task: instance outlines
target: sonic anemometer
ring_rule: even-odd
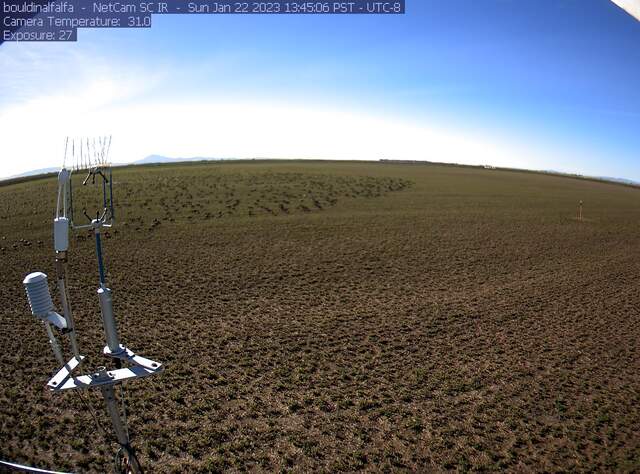
[[[137,473],[143,472],[129,440],[124,403],[123,381],[146,377],[162,372],[164,367],[161,363],[141,357],[121,343],[114,315],[111,290],[106,283],[101,236],[101,230],[114,226],[115,220],[112,169],[109,158],[112,137],[100,137],[96,139],[65,139],[65,159],[58,175],[58,188],[56,214],[53,227],[55,255],[56,281],[62,309],[61,314],[56,311],[50,294],[47,274],[36,272],[27,275],[23,282],[32,314],[43,323],[55,358],[61,368],[46,384],[52,392],[73,390],[100,389],[114,429],[116,440],[121,447],[116,458],[117,471]],[[99,279],[97,293],[106,341],[102,354],[113,362],[115,369],[108,369],[104,366],[91,370],[82,370],[84,357],[79,351],[76,330],[66,283],[67,258],[70,230],[88,229],[94,236]],[[94,186],[101,195],[101,207],[90,215],[86,208],[82,208],[82,222],[78,222],[78,214],[74,215],[72,173],[86,173],[81,186]],[[58,339],[67,337],[73,357],[66,361]],[[117,398],[114,388],[119,384],[122,410],[118,409]],[[65,166],[69,153],[74,164],[70,169]]]

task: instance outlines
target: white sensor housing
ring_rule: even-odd
[[[62,329],[67,327],[65,319],[55,312],[48,285],[47,275],[41,272],[35,272],[28,275],[23,281],[32,313],[34,316],[47,321]]]
[[[55,250],[59,252],[67,252],[69,245],[69,219],[65,217],[59,217],[54,220],[54,242]]]
[[[47,275],[41,272],[35,272],[26,276],[23,282],[26,290],[27,296],[31,309],[33,315],[39,317],[46,317],[46,315],[54,309],[48,286]]]

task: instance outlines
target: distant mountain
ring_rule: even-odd
[[[191,158],[174,158],[157,155],[149,155],[149,156],[131,163],[112,163],[112,166],[142,165],[149,164],[174,163],[197,161],[220,161],[228,158],[189,157]],[[59,172],[60,167],[47,168],[37,169],[11,176],[4,177],[0,177],[0,181],[23,178],[39,175]]]
[[[26,177],[44,174],[52,173],[56,173],[60,171],[60,167],[51,167],[49,168],[44,168],[30,171],[0,179],[10,179]]]
[[[148,164],[165,163],[174,163],[194,161],[212,161],[223,160],[224,158],[193,157],[187,158],[174,158],[158,155],[150,155],[142,159],[136,161],[131,164],[138,165]]]
[[[625,184],[629,185],[638,186],[640,185],[640,182],[639,182],[632,180],[623,178],[605,177],[597,177],[597,179],[602,179],[600,180],[608,181]]]
[[[231,160],[234,158],[189,157],[191,158],[173,158],[154,154],[130,163],[113,163],[112,166],[142,165],[155,164],[189,162],[202,161],[218,161]],[[539,172],[562,176],[594,179],[627,185],[640,186],[640,182],[628,179],[602,176],[587,176],[562,172],[554,170],[540,170]],[[0,181],[23,178],[51,173],[57,173],[60,167],[49,167],[25,172],[17,175],[1,178]],[[411,163],[427,163],[422,161],[407,161]],[[381,160],[384,162],[388,161],[395,162],[395,160]],[[491,165],[484,168],[494,169]]]
[[[555,175],[592,179],[628,185],[636,186],[640,186],[640,182],[629,179],[603,176],[593,176],[574,174],[553,170],[543,170],[542,172]]]

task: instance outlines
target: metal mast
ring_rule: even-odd
[[[58,176],[58,188],[56,217],[54,221],[54,238],[56,275],[63,316],[54,311],[46,275],[40,272],[30,273],[23,281],[33,315],[43,321],[54,355],[61,368],[46,385],[53,391],[99,389],[110,417],[117,442],[121,447],[118,453],[123,455],[121,472],[141,473],[142,469],[131,445],[126,422],[119,409],[115,387],[127,380],[145,377],[159,373],[164,369],[161,363],[139,356],[121,343],[113,310],[111,290],[106,283],[101,234],[101,229],[113,227],[115,220],[112,171],[108,158],[111,145],[111,137],[101,137],[97,140],[79,139],[76,155],[76,139],[71,142],[72,157],[75,163],[71,170],[66,168],[69,139],[65,143],[65,163]],[[110,370],[103,366],[91,371],[75,375],[85,357],[79,353],[75,324],[72,314],[66,282],[67,253],[69,245],[69,228],[76,229],[89,229],[94,236],[99,282],[97,291],[106,343],[102,353],[114,361],[115,369]],[[102,208],[95,213],[95,218],[89,217],[85,208],[82,212],[89,222],[81,225],[74,223],[73,198],[71,179],[73,171],[86,171],[87,175],[81,184],[97,184],[102,194]],[[58,341],[58,337],[68,337],[73,358],[66,362]]]

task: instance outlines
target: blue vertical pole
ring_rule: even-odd
[[[106,209],[107,207],[107,197],[106,184],[106,179],[103,175],[102,183],[103,185],[103,208]]]
[[[113,199],[113,188],[112,183],[113,185],[112,171],[110,167],[109,169],[109,201],[111,213],[111,217],[115,220],[114,204]]]
[[[73,223],[74,219],[73,210],[74,210],[73,201],[72,179],[73,172],[73,170],[70,174],[69,181],[69,203],[70,209],[69,207],[70,214],[70,218],[72,225]]]
[[[101,286],[105,286],[104,266],[103,261],[101,243],[101,238],[100,233],[98,228],[95,232],[96,250],[97,255],[99,271],[100,281]]]

